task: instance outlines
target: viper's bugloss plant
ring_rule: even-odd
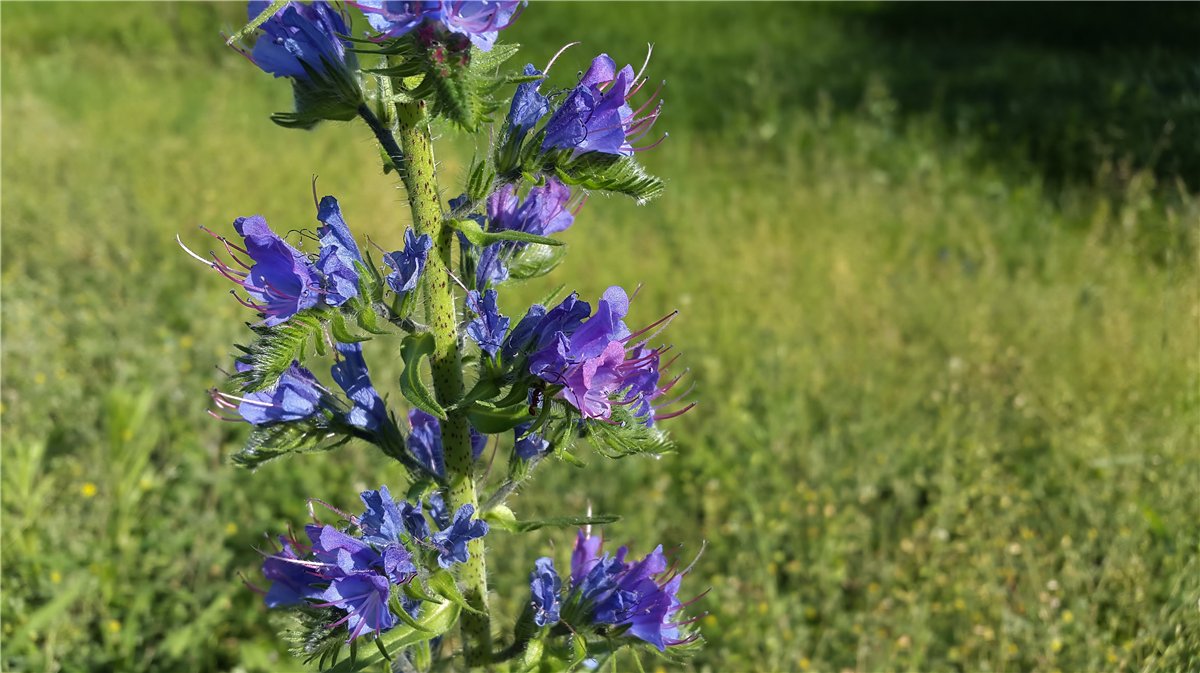
[[[554,671],[644,654],[684,655],[701,641],[678,595],[686,572],[669,563],[661,546],[635,562],[624,548],[605,556],[591,526],[615,522],[617,516],[581,514],[520,521],[505,504],[550,456],[586,469],[576,446],[585,439],[604,457],[669,453],[674,447],[658,424],[693,407],[685,395],[671,394],[682,377],[665,374],[675,359],[657,339],[676,314],[628,325],[637,295],[613,285],[593,305],[573,293],[525,308],[505,307],[505,286],[542,277],[560,262],[567,247],[553,237],[576,224],[589,192],[618,193],[643,203],[661,194],[663,181],[645,172],[634,156],[663,108],[657,93],[636,102],[647,80],[601,53],[569,90],[543,91],[546,69],[502,70],[517,49],[497,40],[524,8],[521,2],[361,0],[341,9],[320,0],[311,4],[251,2],[248,24],[229,41],[263,71],[292,82],[296,110],[272,116],[281,126],[310,128],[322,121],[361,120],[379,143],[384,171],[397,174],[407,193],[412,223],[387,247],[361,246],[333,195],[318,201],[314,227],[270,227],[262,216],[238,217],[232,225],[240,241],[204,228],[222,250],[205,255],[183,248],[233,284],[235,300],[256,313],[225,384],[210,391],[216,417],[250,425],[249,440],[233,461],[250,469],[281,456],[336,449],[355,439],[374,445],[398,463],[406,499],[395,500],[386,486],[361,493],[362,513],[333,512],[337,520],[276,536],[262,563],[263,581],[251,582],[269,608],[285,611],[292,621],[284,633],[297,657],[324,670],[431,670],[461,651],[467,667],[504,665],[522,670]],[[526,533],[545,526],[581,527],[567,577],[559,575],[550,556],[534,561],[527,606],[507,635],[497,630],[488,604],[487,535]],[[460,197],[441,203],[429,125],[438,118],[492,140],[488,152],[473,163]],[[370,376],[366,357],[388,357],[371,343],[377,335],[400,334],[398,395],[385,395]],[[351,35],[351,9],[362,10],[371,32]],[[524,586],[495,589],[524,596]],[[508,469],[490,469],[505,454]]]

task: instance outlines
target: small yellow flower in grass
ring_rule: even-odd
[[[1074,619],[1073,613],[1069,610],[1064,610],[1061,617],[1064,624],[1069,624],[1073,623]]]
[[[763,601],[758,604],[758,613],[764,615],[768,613],[769,607],[767,602]]]
[[[718,620],[715,615],[711,613],[704,618],[704,625],[708,627],[714,627],[718,624]]]
[[[800,670],[805,671],[810,670],[811,666],[811,661],[806,657],[802,657],[799,662],[798,661]]]
[[[57,584],[61,583],[62,579],[61,573],[56,570],[50,572],[49,579],[52,584]]]
[[[84,482],[80,488],[80,494],[86,498],[92,498],[97,494],[98,490],[97,486],[91,482]]]
[[[110,619],[107,623],[107,627],[108,631],[115,634],[121,632],[122,625],[120,621],[116,619]]]
[[[1052,652],[1056,653],[1060,652],[1063,648],[1063,643],[1060,638],[1055,638],[1051,641],[1050,645]]]
[[[227,536],[231,536],[236,534],[238,530],[238,526],[233,522],[228,522],[225,527],[225,532]]]
[[[193,338],[189,335],[183,335],[179,341],[179,345],[181,349],[190,349],[193,345]]]
[[[45,384],[47,379],[43,372],[37,372],[34,376],[34,381],[36,385],[40,386]]]

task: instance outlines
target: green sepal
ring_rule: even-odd
[[[460,401],[451,406],[451,410],[467,407],[479,401],[492,399],[502,391],[496,381],[490,378],[481,378],[464,396]],[[499,406],[508,406],[506,405],[496,405]]]
[[[583,663],[587,656],[587,646],[585,638],[581,635],[576,633],[571,636],[570,645],[571,643],[571,658],[568,664],[568,670],[573,669]]]
[[[527,642],[521,664],[522,670],[534,670],[541,661],[544,651],[544,642],[538,637]]]
[[[528,407],[523,401],[508,407],[495,407],[482,402],[476,402],[468,408],[467,415],[472,427],[485,434],[497,434],[510,430],[524,422],[528,422],[531,418]]]
[[[429,592],[425,585],[420,581],[415,579],[402,587],[405,595],[412,599],[436,604],[445,602],[437,596]]]
[[[358,343],[371,340],[370,336],[357,336],[350,331],[346,323],[345,316],[340,312],[331,312],[329,321],[330,333],[336,341],[343,343]]]
[[[478,223],[470,219],[448,219],[444,222],[454,229],[460,232],[473,244],[482,247],[501,241],[511,241],[540,244],[548,246],[562,246],[562,242],[551,238],[514,230],[484,231]]]
[[[674,451],[674,445],[667,434],[655,427],[648,427],[626,407],[614,405],[610,421],[588,421],[585,426],[584,435],[601,454],[611,458],[617,458],[639,454],[660,455]]]
[[[427,332],[411,334],[404,338],[401,348],[401,356],[405,366],[400,378],[401,391],[405,398],[420,409],[440,419],[446,419],[446,411],[438,402],[423,381],[420,372],[421,361],[433,353],[435,345],[434,336]]]
[[[607,154],[598,152],[588,152],[575,159],[555,166],[554,171],[564,183],[590,190],[596,190],[620,193],[634,198],[640,205],[660,195],[664,190],[664,183],[662,179],[647,173],[643,167],[632,157]]]
[[[244,392],[255,392],[271,387],[291,365],[293,361],[302,361],[311,340],[314,350],[319,354],[324,352],[324,339],[322,334],[327,318],[327,308],[309,308],[294,315],[285,322],[275,326],[248,325],[258,338],[248,346],[238,346],[244,353],[236,359],[240,362],[251,366],[249,370],[232,374],[231,380],[238,384]]]
[[[389,603],[392,614],[403,623],[418,631],[428,632],[428,628],[421,623],[404,609],[398,598],[398,594],[403,590],[393,585]]]
[[[399,624],[390,630],[378,636],[384,648],[390,652],[400,652],[409,647],[446,633],[456,624],[460,613],[460,606],[448,601],[422,610],[421,616],[418,620],[424,630],[419,630],[406,624]],[[362,651],[324,671],[324,673],[353,673],[370,670],[389,670],[383,652],[374,649]]]
[[[351,436],[333,434],[329,425],[318,417],[258,427],[252,431],[245,446],[231,456],[232,463],[240,467],[255,469],[269,461],[291,454],[323,452],[337,448],[348,441]]]
[[[474,164],[469,174],[466,192],[469,200],[473,202],[480,202],[488,196],[495,178],[495,171],[489,166],[485,160],[480,160]]]
[[[360,107],[366,102],[356,74],[357,63],[352,54],[348,54],[351,63],[332,63],[322,56],[322,68],[318,70],[302,60],[298,61],[305,71],[306,77],[292,77],[294,111],[273,113],[270,118],[275,123],[286,128],[310,129],[321,121],[350,121],[358,116]]]
[[[461,608],[473,613],[479,614],[483,613],[469,605],[457,586],[456,582],[451,574],[444,570],[440,570],[427,577],[427,586],[438,595]]]

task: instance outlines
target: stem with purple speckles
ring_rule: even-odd
[[[396,105],[400,144],[403,154],[403,165],[398,167],[407,190],[414,226],[418,233],[430,235],[434,244],[422,279],[427,297],[427,322],[436,341],[431,363],[435,396],[444,407],[449,408],[463,397],[464,385],[457,327],[458,315],[449,273],[455,232],[443,223],[428,120],[422,103],[402,103]],[[466,599],[479,613],[463,612],[461,620],[464,649],[468,666],[485,665],[490,660],[492,645],[487,600],[487,582],[483,540],[475,539],[468,543],[470,559],[459,567],[459,584]],[[479,514],[468,420],[462,411],[450,410],[441,425],[448,481],[446,500],[452,513],[469,503]]]

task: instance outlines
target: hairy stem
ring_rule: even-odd
[[[407,190],[414,225],[418,233],[430,235],[434,243],[422,281],[428,298],[426,319],[436,343],[431,362],[435,395],[443,406],[449,408],[463,397],[464,385],[457,327],[458,317],[449,273],[455,231],[444,225],[436,178],[431,136],[423,108],[420,104],[398,104],[396,108],[403,162],[400,172]],[[485,665],[490,659],[492,644],[487,602],[487,582],[483,540],[477,539],[468,543],[469,561],[459,567],[459,582],[465,598],[480,614],[465,612],[461,616],[462,633],[467,664],[473,666]],[[464,411],[449,411],[441,425],[448,484],[447,500],[452,514],[465,504],[470,504],[479,516],[478,498],[473,472],[473,459],[468,422]]]

